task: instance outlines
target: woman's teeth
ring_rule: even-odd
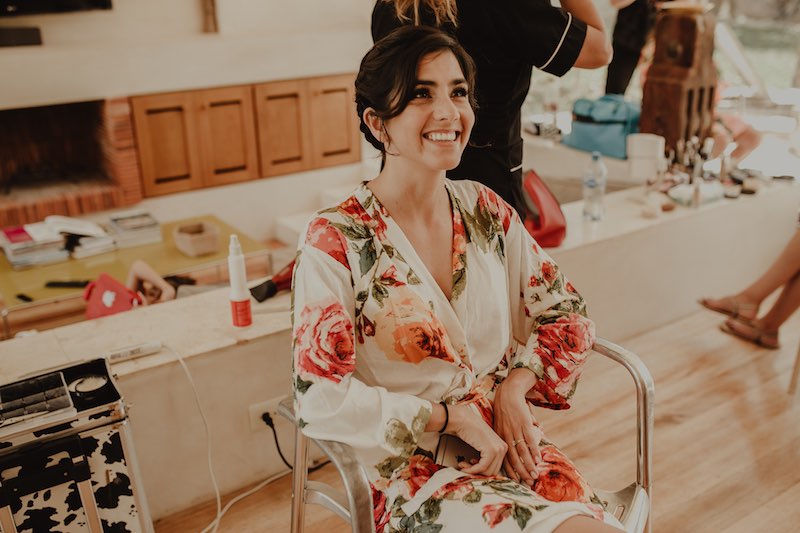
[[[437,132],[425,134],[425,138],[426,138],[432,141],[455,141],[457,136],[457,132],[449,132],[445,133]]]

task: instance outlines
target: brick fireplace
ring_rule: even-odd
[[[35,108],[0,111],[0,181],[0,226],[15,225],[38,221],[51,214],[73,216],[134,204],[142,200],[141,176],[138,162],[129,101],[126,97],[106,100]]]

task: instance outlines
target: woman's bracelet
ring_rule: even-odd
[[[446,429],[448,425],[449,421],[449,412],[447,404],[443,401],[438,402],[444,407],[445,413],[445,419],[444,423],[442,427],[439,431],[440,435],[442,432],[443,434]]]

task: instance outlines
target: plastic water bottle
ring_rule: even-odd
[[[608,172],[599,152],[592,152],[592,160],[583,177],[583,216],[584,220],[593,221],[599,221],[603,219],[604,213],[603,197],[605,192],[607,173]]]

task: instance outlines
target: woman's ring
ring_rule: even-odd
[[[524,442],[524,438],[520,438],[520,439],[515,440],[512,442],[512,446],[516,447],[517,444]]]

